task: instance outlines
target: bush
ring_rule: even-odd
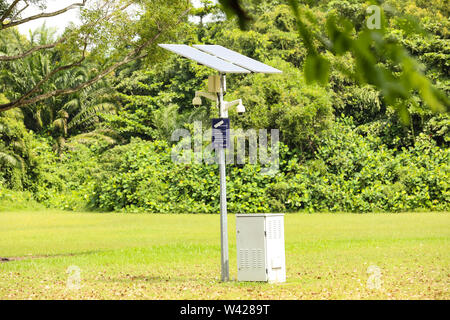
[[[351,119],[342,119],[337,122],[329,135],[323,139],[314,159],[301,163],[297,154],[283,144],[280,149],[280,171],[272,176],[262,175],[260,165],[227,165],[228,212],[239,213],[315,211],[348,211],[355,212],[429,210],[449,210],[449,150],[437,147],[434,141],[425,135],[421,135],[412,149],[390,150],[376,137],[369,136],[365,137],[357,133]],[[112,149],[102,156],[101,160],[106,170],[95,183],[94,190],[90,198],[92,207],[107,210],[164,212],[219,213],[219,182],[217,165],[191,164],[175,164],[171,161],[169,144],[160,141],[148,142],[134,138],[130,144]]]
[[[5,112],[0,113],[0,183],[9,189],[18,190],[31,189],[34,182],[39,176],[40,171],[38,159],[34,151],[36,144],[33,134],[26,129],[22,121],[22,116],[19,110],[10,110]]]
[[[420,135],[416,142],[415,147],[398,151],[388,149],[385,145],[381,144],[380,139],[369,136],[365,137],[357,134],[349,118],[337,122],[332,132],[323,142],[316,155],[316,159],[297,166],[295,175],[291,179],[289,196],[287,201],[289,210],[366,212],[373,211],[401,211],[425,209],[430,210],[449,210],[449,149],[443,149],[436,146],[435,142],[425,135]]]
[[[0,212],[5,211],[28,210],[36,210],[43,209],[43,206],[35,201],[31,192],[11,190],[5,189],[0,183]]]
[[[115,148],[104,154],[102,160],[109,173],[103,175],[101,180],[96,183],[92,199],[93,206],[105,210],[146,211],[166,213],[170,212],[213,213],[219,212],[219,182],[217,165],[189,164],[175,164],[171,161],[169,144],[161,141],[148,142],[135,138],[127,145]],[[241,168],[236,166],[228,168],[228,186],[229,208],[230,212],[267,212],[270,208],[262,191],[266,188],[271,178],[258,174],[259,166],[246,165]]]
[[[319,140],[317,150],[309,160],[297,151],[284,144],[280,144],[280,169],[275,175],[263,175],[261,165],[227,165],[227,183],[228,209],[230,213],[343,211],[358,212],[427,210],[448,210],[450,197],[448,180],[450,165],[448,147],[439,147],[433,138],[425,134],[418,135],[415,146],[398,150],[387,148],[383,139],[366,130],[355,127],[350,117],[337,120],[331,129]],[[100,138],[81,143],[76,139],[67,143],[68,150],[60,156],[53,153],[50,140],[25,136],[31,147],[29,151],[35,165],[28,167],[36,178],[31,182],[26,175],[23,183],[28,183],[30,192],[9,191],[5,182],[6,171],[2,171],[0,187],[0,208],[13,207],[22,208],[37,207],[35,200],[48,207],[69,210],[81,210],[122,211],[131,212],[144,211],[162,213],[219,213],[219,178],[217,165],[193,164],[176,164],[172,162],[170,144],[162,141],[147,141],[134,137],[129,144],[112,147]]]
[[[42,203],[47,207],[68,210],[79,210],[92,209],[89,205],[90,197],[94,187],[95,182],[104,171],[102,165],[99,161],[100,154],[107,147],[108,143],[102,139],[94,140],[83,143],[75,143],[70,139],[67,144],[68,150],[59,157],[52,150],[51,145],[51,141],[42,141],[36,152],[42,160],[41,172],[40,179],[35,182],[35,187],[34,198],[38,201]]]

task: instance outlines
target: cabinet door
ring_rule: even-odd
[[[267,281],[265,251],[265,225],[263,216],[257,217],[238,217],[236,220],[237,253],[238,275],[238,281]]]
[[[267,256],[268,282],[285,282],[286,278],[285,261],[284,233],[284,216],[273,216],[266,218],[266,235],[267,233],[266,242]]]

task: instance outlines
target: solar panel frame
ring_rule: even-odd
[[[255,73],[271,73],[273,74],[278,73],[282,73],[282,71],[258,61],[243,55],[237,52],[224,47],[219,45],[194,45],[192,46],[208,54],[212,55],[241,67],[249,70]]]
[[[222,73],[250,73],[250,71],[237,65],[231,63],[217,57],[204,52],[192,47],[182,44],[157,44],[161,47],[184,57],[195,61],[201,64],[209,67],[218,71]]]

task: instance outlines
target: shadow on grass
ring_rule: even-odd
[[[136,281],[137,282],[143,282],[149,284],[174,283],[192,283],[208,285],[208,286],[215,285],[249,288],[261,287],[265,287],[275,284],[270,284],[266,282],[239,282],[234,278],[233,278],[226,282],[222,282],[217,278],[207,276],[203,277],[176,277],[156,275],[133,275],[129,274],[124,276],[114,277],[109,277],[99,280],[105,282],[128,283]],[[286,283],[276,284],[279,285],[286,285]]]
[[[101,281],[106,282],[110,282],[125,283],[129,282],[138,281],[148,283],[165,283],[170,282],[175,283],[192,282],[202,280],[198,278],[193,278],[185,277],[187,278],[177,277],[164,276],[148,275],[127,275],[129,276],[118,277],[114,277],[102,279]]]
[[[91,251],[87,251],[75,253],[54,254],[46,255],[27,255],[23,256],[7,257],[0,257],[0,263],[3,263],[15,261],[29,260],[38,259],[45,259],[52,258],[67,257],[80,256],[85,255],[96,254],[102,252],[101,250],[93,250]]]

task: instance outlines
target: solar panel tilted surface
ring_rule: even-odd
[[[282,71],[245,56],[239,53],[219,45],[195,45],[192,47],[182,44],[159,44],[159,46],[173,52],[216,70],[222,73],[282,73]]]

